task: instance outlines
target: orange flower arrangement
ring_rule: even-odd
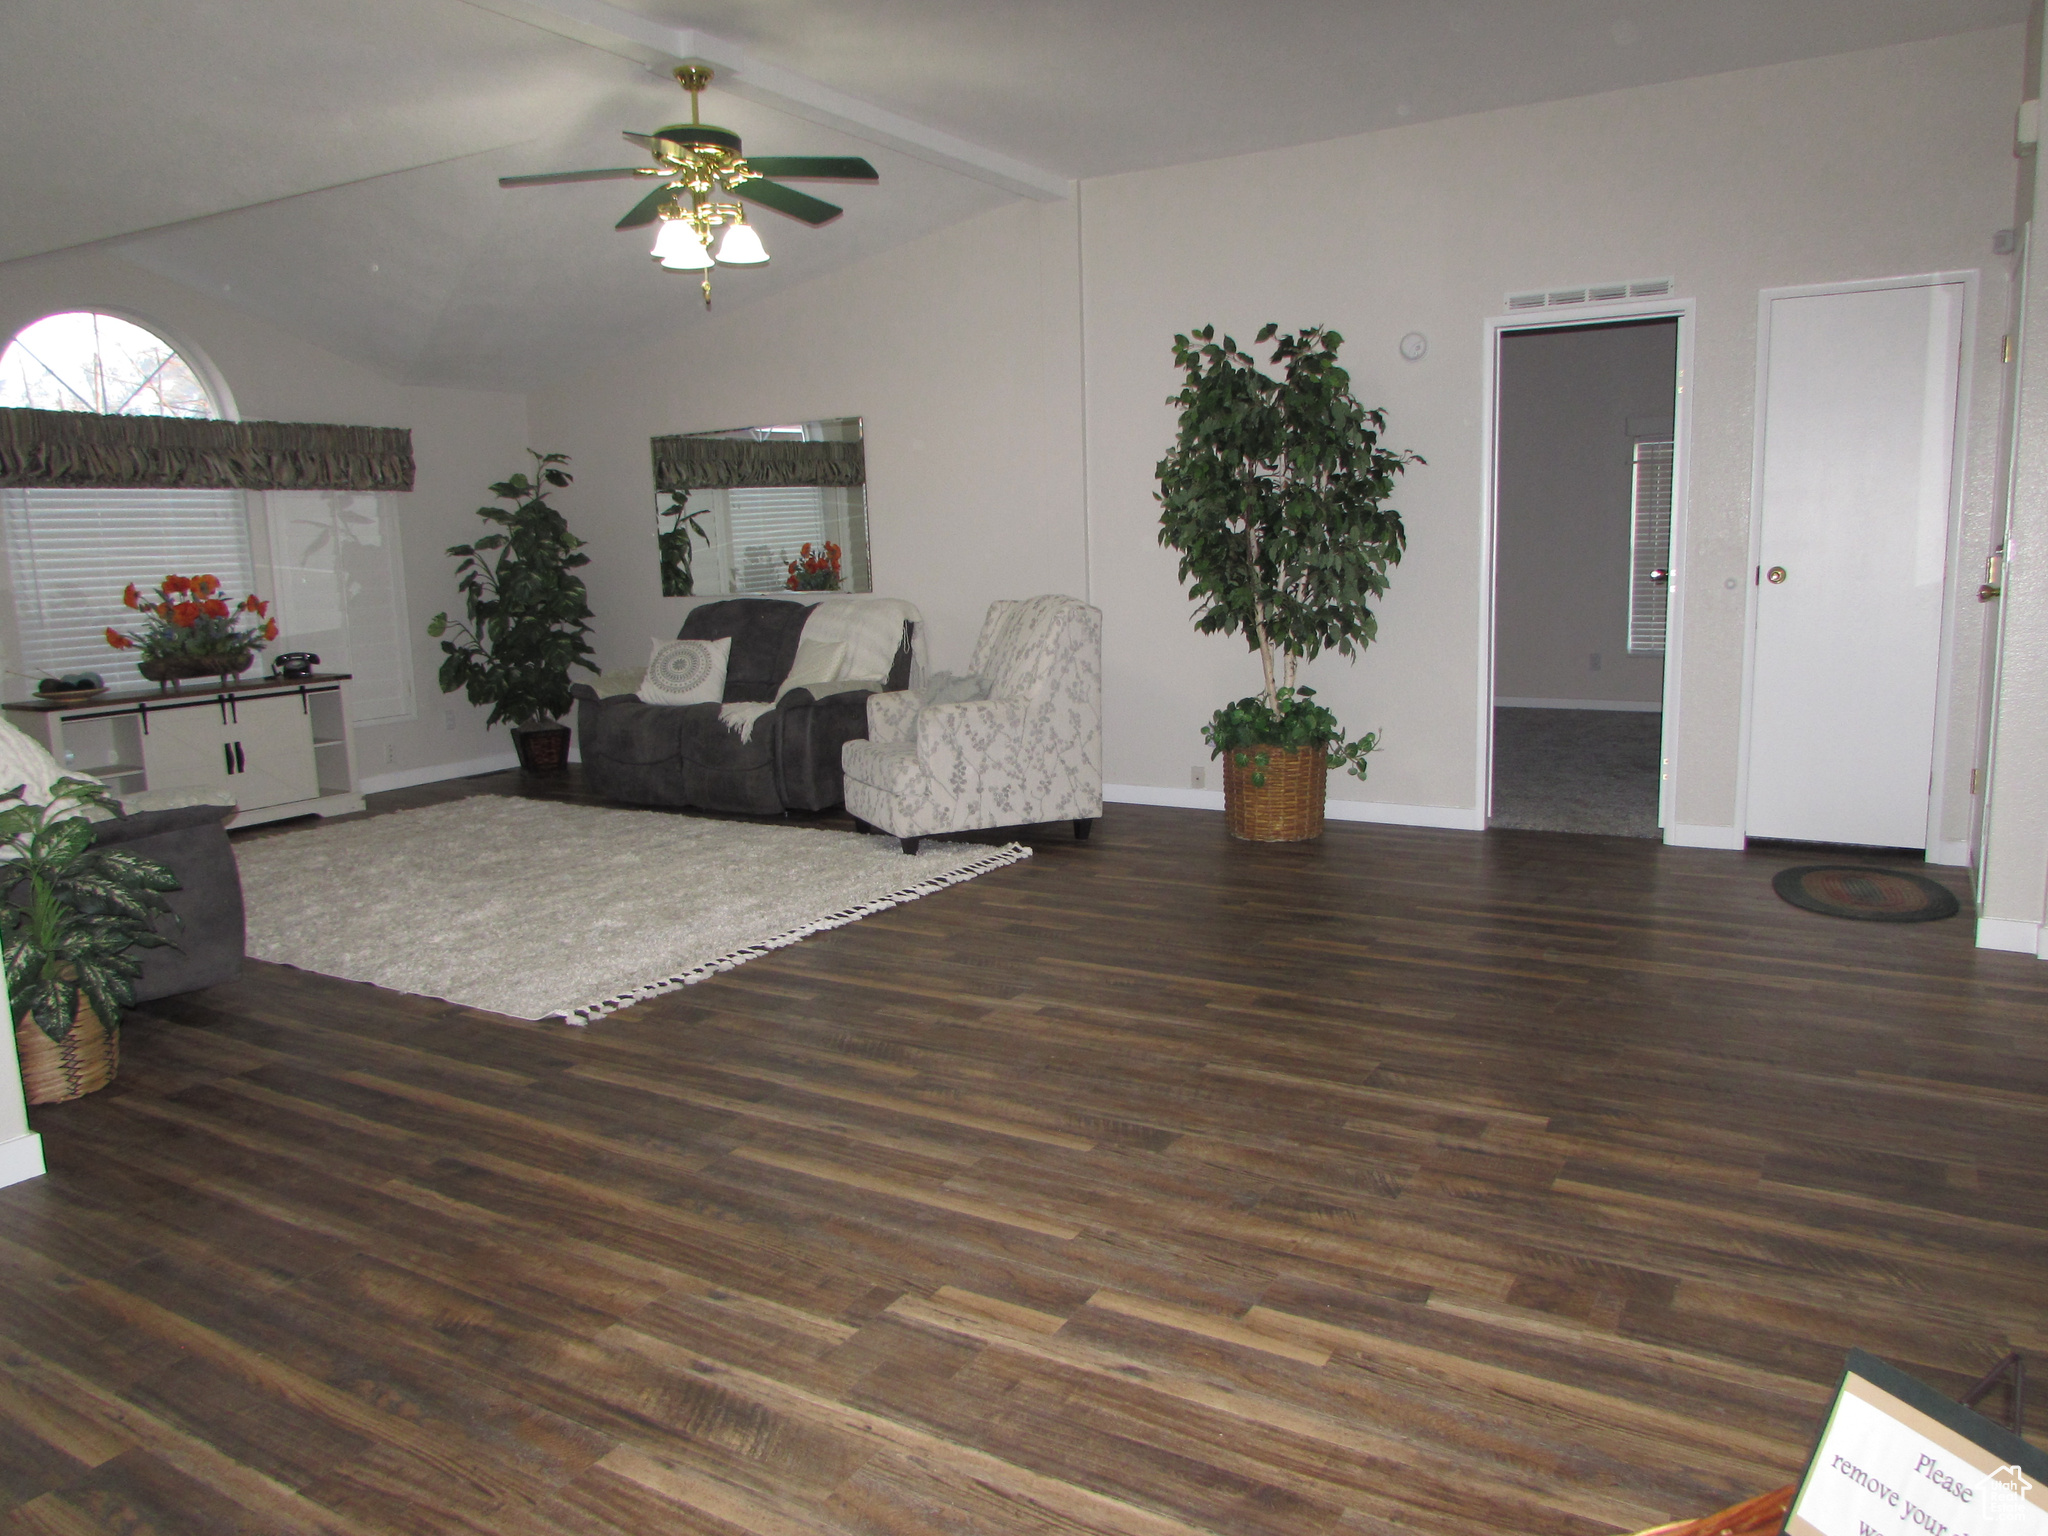
[[[234,671],[246,666],[251,653],[279,635],[276,619],[268,616],[268,604],[252,593],[233,606],[221,595],[222,587],[218,577],[167,575],[150,599],[132,582],[123,591],[123,605],[144,615],[140,634],[128,634],[109,626],[105,632],[108,645],[120,650],[139,650],[143,663],[170,662],[208,664],[206,670]],[[242,628],[245,619],[256,621]]]
[[[835,591],[840,589],[842,551],[836,543],[826,540],[821,550],[816,552],[809,542],[802,546],[798,559],[788,562],[786,588],[793,590]]]

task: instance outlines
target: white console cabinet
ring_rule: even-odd
[[[4,705],[16,724],[39,738],[61,765],[108,781],[124,797],[146,789],[225,789],[240,808],[230,828],[310,814],[331,815],[364,809],[353,761],[345,688],[347,674],[318,674],[301,679],[183,685],[182,691],[128,690],[69,705],[27,700]]]

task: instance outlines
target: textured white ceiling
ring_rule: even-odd
[[[614,0],[629,10],[676,25],[697,26],[784,66],[933,125],[1073,177],[1089,177],[1345,136],[1388,126],[1970,31],[2025,20],[2027,0],[1266,0],[829,0]]]
[[[637,194],[630,182],[500,191],[500,174],[636,163],[617,133],[683,118],[687,98],[644,66],[508,14],[506,0],[6,0],[0,9],[0,262],[94,242],[402,380],[520,389],[583,367],[693,304],[693,280],[652,267],[644,234],[610,229]],[[2027,0],[1291,0],[1256,7],[1225,0],[620,0],[627,10],[672,27],[695,27],[860,100],[1065,177],[1093,176],[1310,141],[1468,112],[2022,21]],[[770,301],[778,289],[997,205],[1012,193],[713,86],[705,116],[739,130],[752,153],[864,153],[881,171],[880,187],[809,185],[848,211],[821,230],[762,215],[771,265],[714,278],[721,310]]]

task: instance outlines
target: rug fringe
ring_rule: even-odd
[[[580,1007],[558,1010],[553,1016],[580,1027],[629,1006],[706,979],[812,935],[846,925],[1033,856],[1030,848],[1014,841],[965,866],[927,878],[901,890],[828,915],[763,941],[750,944],[694,966],[689,970]]]

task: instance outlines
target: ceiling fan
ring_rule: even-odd
[[[500,177],[500,185],[506,188],[615,179],[655,180],[659,182],[616,226],[620,230],[660,224],[652,255],[669,270],[701,270],[706,308],[710,307],[710,271],[714,264],[758,265],[770,259],[756,231],[746,223],[743,202],[757,203],[817,227],[839,216],[843,209],[767,177],[876,182],[879,176],[868,161],[860,157],[766,156],[744,159],[739,134],[700,121],[698,97],[714,75],[708,66],[687,64],[673,70],[678,83],[692,96],[691,123],[670,125],[646,134],[627,132],[622,137],[652,152],[656,165]],[[722,225],[726,229],[713,254],[712,235]]]

